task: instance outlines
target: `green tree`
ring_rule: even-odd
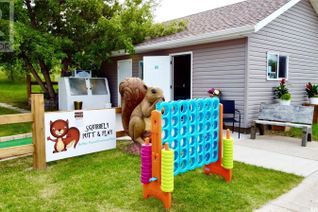
[[[185,23],[181,22],[166,24],[155,24],[153,21],[153,16],[152,12],[157,3],[152,0],[126,0],[122,5],[116,0],[13,0],[15,9],[14,24],[14,34],[13,53],[0,53],[0,60],[4,63],[13,63],[18,60],[22,62],[24,66],[33,76],[50,99],[55,99],[56,95],[51,82],[50,72],[57,67],[61,70],[61,75],[66,75],[71,69],[76,68],[94,70],[100,70],[101,64],[111,56],[111,52],[115,50],[124,50],[131,54],[134,53],[134,45],[141,42],[150,36],[151,38],[177,32],[181,30],[185,27]]]
[[[25,75],[26,73],[24,69],[23,70],[23,65],[20,60],[16,59],[15,62],[13,59],[12,63],[1,64],[3,65],[1,66],[0,67],[0,71],[6,74],[6,75],[8,79],[9,80],[13,82],[16,81],[20,81],[24,79],[25,79]]]

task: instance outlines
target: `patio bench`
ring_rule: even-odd
[[[261,103],[259,116],[258,119],[252,122],[251,133],[251,139],[256,139],[256,132],[258,127],[260,135],[264,135],[264,128],[261,128],[261,126],[268,125],[281,126],[290,127],[301,128],[303,132],[302,141],[301,145],[306,147],[307,141],[311,141],[312,133],[312,127],[313,113],[314,109],[313,107],[297,106],[289,105],[271,104]]]

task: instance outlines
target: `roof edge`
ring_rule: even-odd
[[[290,1],[280,8],[264,19],[259,22],[255,25],[255,32],[257,32],[259,31],[270,23],[281,15],[287,11],[295,5],[301,1],[302,0],[292,0]],[[318,1],[316,0],[310,0],[313,1]]]
[[[183,38],[175,40],[165,41],[153,44],[147,44],[134,47],[136,53],[144,53],[152,51],[165,49],[172,48],[176,48],[186,46],[196,45],[220,41],[240,38],[245,37],[249,34],[258,32],[277,18],[294,6],[302,0],[292,0],[287,3],[271,14],[264,19],[259,22],[255,25],[251,25],[240,27],[223,30],[210,33],[206,33],[201,35],[196,35]],[[123,50],[113,51],[111,57],[122,56],[129,54]],[[317,14],[318,14],[318,0],[310,0],[311,3]]]
[[[249,34],[255,32],[255,28],[254,25],[250,25],[246,26],[234,28],[218,31],[210,33],[207,33],[200,35],[191,36],[175,40],[165,41],[153,44],[146,45],[148,44],[138,46],[138,44],[135,48],[135,52],[138,53],[144,53],[152,51],[172,48],[176,48],[185,46],[189,46],[203,44],[213,42],[228,40],[240,38],[245,37]],[[111,57],[121,56],[128,55],[128,53],[122,50],[118,50],[120,51],[113,51]]]
[[[318,14],[318,0],[310,0],[311,3],[313,7],[317,14]]]

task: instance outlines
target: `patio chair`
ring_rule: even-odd
[[[235,101],[233,100],[221,100],[220,103],[223,104],[223,111],[224,115],[223,120],[224,123],[232,123],[232,132],[234,132],[234,127],[235,123],[239,123],[238,136],[238,138],[240,138],[241,124],[241,114],[239,110],[235,109]],[[238,113],[238,121],[236,118],[236,113]]]

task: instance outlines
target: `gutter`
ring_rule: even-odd
[[[250,25],[248,26],[240,27],[224,30],[193,36],[172,40],[159,42],[152,44],[139,45],[135,46],[135,53],[144,53],[152,51],[165,49],[176,48],[180,47],[196,45],[221,41],[234,39],[246,37],[250,34],[255,32],[255,25]],[[122,56],[129,54],[123,50],[113,51],[111,57]]]

